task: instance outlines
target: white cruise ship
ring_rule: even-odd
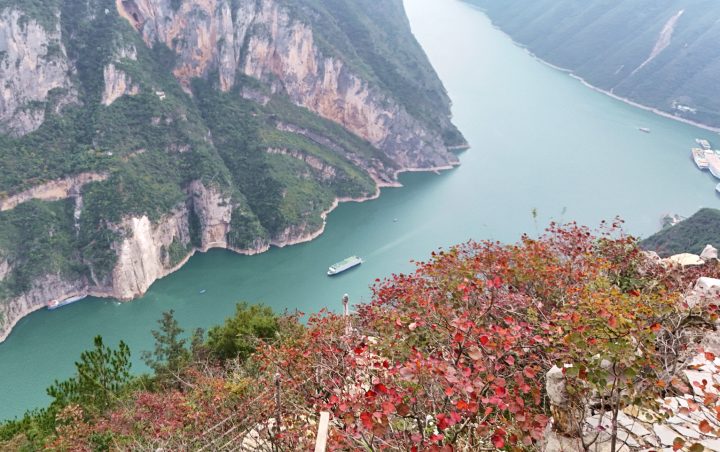
[[[706,158],[708,162],[708,168],[713,176],[720,179],[720,157],[712,151],[708,150],[705,152]]]
[[[692,157],[698,168],[702,170],[708,168],[708,162],[706,156],[706,152],[702,150],[697,148],[692,148]]]
[[[362,261],[358,256],[353,256],[348,258],[329,267],[328,275],[333,275],[337,274],[362,263]]]

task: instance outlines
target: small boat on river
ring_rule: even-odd
[[[641,127],[640,129],[639,127],[639,130],[646,133],[650,133],[650,129],[649,128],[645,128]]]
[[[47,304],[47,308],[51,310],[55,309],[80,300],[86,298],[87,296],[86,294],[82,294],[77,296],[64,299],[65,300],[53,300]]]

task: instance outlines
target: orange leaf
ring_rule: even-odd
[[[701,432],[705,434],[707,434],[713,429],[710,425],[707,420],[703,420],[699,423],[698,427]]]

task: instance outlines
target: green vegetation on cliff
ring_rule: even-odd
[[[72,200],[64,200],[52,202],[43,202],[35,199],[22,203],[11,210],[0,212],[0,260],[7,261],[13,269],[0,283],[0,298],[16,296],[32,289],[37,280],[48,274],[58,274],[70,280],[77,278],[84,272],[84,267],[77,259],[77,239],[73,225],[74,204]]]
[[[466,144],[462,135],[448,120],[450,100],[419,43],[408,33],[409,23],[401,0],[282,0],[285,4],[293,6],[296,14],[311,25],[317,36],[317,44],[324,54],[336,56],[347,62],[367,80],[373,81],[415,117],[421,120],[424,126],[440,132],[447,146],[458,146]]]
[[[682,221],[675,225],[665,228],[641,242],[642,247],[647,250],[656,251],[661,257],[683,253],[700,254],[707,244],[711,244],[716,248],[720,249],[720,210],[708,208],[703,208],[687,219]]]
[[[720,50],[716,44],[720,37],[720,3],[706,0],[619,0],[578,2],[574,0],[465,0],[484,9],[494,24],[539,57],[553,64],[570,70],[593,85],[641,104],[656,108],[681,117],[713,126],[720,127],[720,81],[717,76],[720,66]],[[678,105],[694,108],[697,112],[677,110]],[[661,40],[661,35],[665,30],[669,39]],[[654,49],[663,50],[651,59]],[[673,25],[671,21],[682,12]]]
[[[98,172],[108,177],[83,186],[77,203],[79,218],[74,218],[74,200],[52,203],[32,201],[0,214],[0,249],[0,264],[8,264],[9,272],[0,285],[0,303],[31,289],[44,274],[59,274],[74,281],[103,286],[111,284],[120,242],[133,233],[122,221],[146,215],[155,228],[170,215],[187,212],[188,233],[173,237],[161,250],[163,265],[176,265],[206,239],[208,218],[201,218],[190,185],[198,182],[222,195],[218,207],[232,206],[225,241],[235,249],[259,249],[276,239],[315,233],[324,225],[322,215],[337,198],[361,198],[375,195],[378,187],[365,166],[391,178],[398,166],[388,155],[336,123],[294,104],[277,79],[259,80],[238,72],[235,85],[222,92],[218,68],[208,70],[202,78],[179,81],[175,73],[181,56],[158,40],[148,45],[140,32],[119,14],[116,0],[0,0],[0,9],[20,11],[22,24],[35,19],[47,30],[61,30],[61,40],[48,46],[47,53],[66,60],[71,87],[53,89],[45,102],[33,101],[25,107],[44,111],[44,120],[39,128],[23,136],[0,135],[0,200],[46,183],[86,172]],[[413,38],[400,0],[384,0],[380,3],[339,0],[281,0],[280,4],[312,29],[314,38],[322,53],[342,61],[372,87],[405,108],[425,129],[442,136],[447,145],[462,144],[463,138],[449,120],[449,99],[418,43]],[[244,87],[262,94],[269,101],[262,103],[241,97]],[[242,2],[227,0],[235,20]],[[176,14],[184,3],[172,0],[171,8]],[[58,107],[72,93],[78,101]],[[35,216],[39,219],[31,228],[20,229]],[[255,26],[249,35],[267,33]]]

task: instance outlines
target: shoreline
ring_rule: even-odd
[[[607,90],[594,86],[581,77],[574,74],[572,70],[557,66],[539,57],[532,52],[524,45],[512,39],[512,37],[506,33],[500,28],[493,24],[492,27],[501,33],[515,45],[521,48],[534,59],[547,66],[559,71],[567,73],[571,77],[581,82],[582,84],[591,89],[628,104],[641,109],[652,112],[658,115],[694,126],[709,131],[720,133],[720,127],[715,127],[688,119],[680,117],[659,109],[638,103],[627,98],[619,96]]]
[[[197,251],[205,252],[213,248],[223,248],[241,254],[250,256],[266,252],[273,246],[281,248],[311,241],[321,235],[325,231],[327,215],[337,208],[341,202],[363,202],[379,198],[382,188],[401,188],[402,184],[398,182],[388,183],[371,176],[376,183],[377,190],[373,195],[356,198],[344,197],[336,197],[332,204],[321,215],[324,224],[317,230],[309,233],[301,234],[297,237],[283,242],[270,240],[268,244],[258,248],[250,249],[237,249],[226,245],[211,246],[206,249],[195,248],[179,263],[163,272],[163,276],[156,279],[150,286],[159,280],[182,268]],[[106,299],[112,299],[122,302],[128,302],[144,296],[145,292],[137,295],[132,300],[119,300],[101,287],[86,285],[82,290],[89,296]],[[38,304],[30,307],[24,314],[13,319],[3,333],[0,333],[0,344],[8,338],[19,321],[34,312],[46,307],[46,304]],[[395,172],[395,176],[404,172],[432,172],[439,174],[439,170],[450,170],[462,163],[458,162],[457,164],[439,167],[419,168],[404,168]],[[78,290],[76,289],[58,298],[66,298],[72,296]]]

